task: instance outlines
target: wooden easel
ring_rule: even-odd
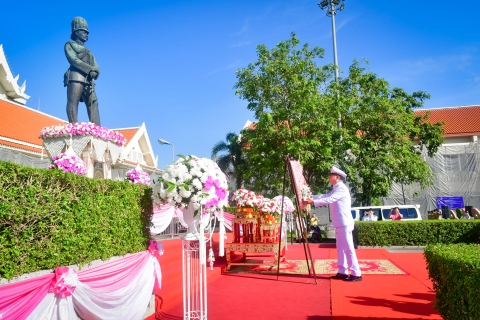
[[[315,280],[315,284],[317,284],[317,280],[312,257],[310,249],[305,225],[301,221],[301,210],[303,210],[301,189],[306,183],[303,173],[303,168],[298,160],[292,160],[287,156],[285,159],[282,195],[282,199],[281,214],[282,218],[280,224],[280,230],[283,230],[284,202],[286,182],[286,174],[288,169],[292,188],[295,195],[297,218],[299,222],[300,230],[297,228],[297,232],[299,231],[304,241],[301,241],[303,245],[309,275],[313,274]],[[280,266],[280,259],[277,260],[277,279],[278,281]],[[279,241],[278,255],[280,258],[281,248],[281,241]]]

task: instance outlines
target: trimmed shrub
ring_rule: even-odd
[[[356,222],[355,226],[358,232],[358,237],[359,245],[368,246],[422,246],[441,243],[449,244],[456,243],[480,243],[480,220],[471,220],[432,220],[410,221],[380,221],[374,222],[364,221]]]
[[[152,213],[152,190],[148,187],[131,183],[99,179],[91,179],[78,175],[57,170],[36,169],[7,162],[0,162],[0,277],[7,278],[35,271],[75,264],[83,264],[98,259],[105,260],[113,256],[120,256],[145,250],[150,236],[149,231]]]
[[[427,261],[427,268],[435,290],[437,299],[435,307],[444,319],[450,319],[454,320],[465,319],[470,319],[475,320],[480,318],[480,244],[454,244],[452,245],[438,244],[436,245],[428,245],[425,249],[424,254]]]

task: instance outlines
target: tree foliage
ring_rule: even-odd
[[[243,183],[243,169],[245,162],[245,158],[243,154],[242,147],[242,143],[240,138],[236,133],[229,132],[226,136],[225,141],[220,141],[216,143],[212,149],[212,153],[211,157],[218,165],[221,170],[230,178],[235,180],[236,189],[241,188]]]
[[[245,68],[237,71],[236,95],[248,101],[248,110],[254,111],[257,121],[255,129],[242,132],[248,142],[248,147],[245,151],[248,161],[248,165],[245,171],[245,179],[250,183],[253,190],[273,196],[280,194],[282,183],[285,156],[301,159],[308,184],[312,185],[325,184],[325,174],[338,152],[336,142],[339,137],[339,131],[335,122],[336,115],[331,113],[330,98],[326,95],[322,95],[322,90],[326,90],[333,75],[331,66],[319,67],[314,61],[319,58],[323,58],[324,50],[318,47],[310,48],[307,43],[299,49],[295,48],[301,44],[293,32],[291,38],[280,43],[270,51],[263,45],[257,46],[258,61],[250,64]]]
[[[303,166],[306,180],[314,192],[325,191],[328,170],[333,163],[339,165],[347,172],[358,201],[362,203],[369,203],[376,198],[388,195],[393,182],[417,183],[425,187],[430,181],[432,175],[428,164],[422,160],[421,149],[427,150],[429,156],[435,154],[442,141],[443,125],[428,123],[428,115],[424,117],[416,116],[412,110],[423,105],[424,100],[429,98],[428,94],[421,91],[410,94],[399,88],[391,89],[387,81],[366,70],[359,62],[355,61],[348,71],[348,75],[337,82],[333,79],[334,65],[317,66],[316,60],[323,58],[323,49],[317,47],[311,48],[306,44],[299,48],[300,42],[293,32],[290,38],[269,51],[265,45],[257,46],[258,60],[237,71],[236,95],[248,101],[248,110],[254,111],[257,121],[254,129],[242,131],[248,143],[245,153],[248,163],[245,167],[244,177],[253,190],[263,192],[269,195],[277,195],[281,192],[284,160],[287,155],[300,160]],[[342,128],[337,124],[341,116]]]
[[[429,184],[432,176],[428,163],[424,161],[421,151],[425,148],[429,156],[433,156],[443,141],[443,123],[433,124],[427,121],[428,115],[424,117],[415,115],[414,109],[423,106],[423,102],[431,96],[421,90],[408,95],[402,88],[390,88],[387,81],[366,70],[359,62],[355,61],[349,70],[349,74],[335,86],[338,91],[338,97],[337,104],[342,104],[341,109],[348,111],[342,113],[343,131],[343,151],[342,164],[349,175],[349,179],[354,189],[357,202],[367,205],[371,204],[372,199],[388,196],[393,182],[408,184],[418,183],[422,188]]]

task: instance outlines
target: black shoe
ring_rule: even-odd
[[[332,279],[345,280],[349,277],[349,276],[345,274],[338,273],[334,276],[329,277]]]
[[[342,280],[352,282],[357,281],[362,281],[362,276],[357,276],[351,275],[346,278]]]

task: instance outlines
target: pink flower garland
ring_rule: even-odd
[[[136,184],[149,185],[151,180],[150,176],[145,171],[141,170],[139,171],[135,169],[131,169],[133,170],[129,170],[126,174],[127,175],[126,180],[133,184]]]
[[[70,136],[85,135],[90,135],[109,141],[111,141],[120,146],[124,145],[126,141],[125,137],[121,133],[112,131],[106,128],[90,122],[86,123],[82,122],[75,123],[69,123],[65,125],[61,125],[46,127],[41,130],[40,134],[40,138],[50,138]]]
[[[73,156],[63,153],[52,157],[52,164],[47,169],[60,169],[65,172],[72,172],[78,174],[85,175],[87,170],[85,162],[77,156]]]

